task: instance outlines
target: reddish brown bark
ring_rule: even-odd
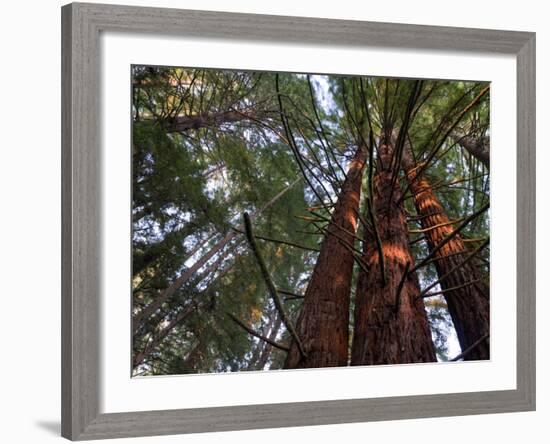
[[[302,357],[296,344],[292,342],[284,367],[289,368],[310,368],[340,366],[346,366],[348,362],[349,318],[349,300],[354,259],[349,247],[355,242],[352,233],[356,232],[362,177],[365,164],[366,151],[361,146],[357,151],[351,163],[328,227],[328,232],[323,241],[319,255],[307,289],[305,293],[303,305],[296,324],[296,329],[304,347],[307,357]]]
[[[490,315],[489,298],[489,289],[487,285],[479,281],[480,276],[471,261],[459,266],[465,259],[468,253],[460,234],[457,234],[438,251],[435,256],[435,265],[438,275],[441,280],[440,285],[444,295],[462,350],[466,350],[489,332]],[[415,179],[416,173],[409,155],[405,157],[403,164],[406,170],[410,185],[410,189],[414,196],[414,202],[423,229],[427,230],[424,234],[427,240],[428,245],[431,251],[453,231],[454,227],[436,196],[429,182],[423,176]],[[468,353],[463,359],[467,360],[485,360],[490,358],[490,345],[488,337]],[[463,286],[470,282],[475,282],[474,284]]]
[[[361,270],[358,277],[354,315],[354,332],[351,361],[351,365],[368,365],[431,362],[436,360],[434,348],[423,302],[418,299],[419,287],[416,274],[407,274],[408,267],[413,267],[413,258],[410,250],[406,218],[402,205],[398,202],[402,194],[398,186],[391,192],[393,169],[388,169],[393,149],[392,144],[381,144],[378,151],[380,168],[373,181],[372,202],[376,217],[376,224],[380,239],[384,258],[385,282],[381,270],[374,228],[365,229],[363,259],[369,270],[368,274]]]

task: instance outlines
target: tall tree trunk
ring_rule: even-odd
[[[465,350],[489,333],[490,312],[489,305],[489,289],[487,285],[479,281],[480,275],[470,261],[461,266],[468,254],[467,250],[460,234],[456,234],[453,238],[442,247],[435,255],[435,266],[440,280],[440,284],[457,334],[461,349]],[[403,158],[402,164],[406,171],[417,212],[421,217],[420,221],[429,247],[431,251],[454,230],[453,226],[428,181],[423,177],[415,178],[416,174],[410,151]],[[467,360],[485,360],[490,358],[490,345],[488,337],[463,357]]]
[[[365,242],[363,248],[363,262],[368,266],[369,274],[360,269],[358,277],[354,315],[354,332],[351,361],[352,365],[399,364],[437,361],[423,301],[418,299],[419,286],[416,274],[409,274],[407,270],[413,266],[413,258],[410,250],[406,216],[400,203],[401,191],[392,176],[394,169],[390,167],[393,150],[393,143],[382,143],[378,150],[379,172],[374,176],[371,203],[373,211],[371,219],[376,222],[365,230]],[[383,250],[383,263],[379,258],[379,249]]]
[[[296,328],[307,355],[305,358],[301,355],[296,343],[292,342],[284,367],[289,368],[312,368],[338,366],[346,366],[348,362],[349,318],[349,300],[354,259],[350,246],[354,244],[354,233],[356,232],[362,180],[366,157],[366,150],[361,145],[357,150],[351,162],[330,221],[317,261],[306,291],[302,308],[296,324]]]

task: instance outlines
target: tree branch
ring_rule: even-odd
[[[136,333],[139,329],[143,320],[151,316],[166,302],[203,266],[216,254],[224,249],[225,246],[237,236],[237,232],[231,232],[219,241],[206,253],[200,258],[188,269],[179,277],[172,282],[166,289],[156,296],[156,298],[139,312],[133,316],[132,323],[133,332]],[[271,206],[300,181],[299,177],[276,195],[260,208],[253,213],[251,217],[255,217]]]
[[[426,228],[420,229],[411,229],[410,228],[409,233],[414,234],[419,234],[431,231],[435,229],[451,225],[453,225],[460,222],[464,220],[466,218],[461,218],[451,221],[443,222]]]
[[[290,296],[285,298],[285,302],[286,300],[299,299],[303,299],[304,297],[304,295],[281,289],[277,289],[277,292],[281,294],[283,294],[288,296]]]
[[[462,110],[452,124],[448,128],[441,140],[437,144],[428,155],[424,161],[418,164],[415,170],[414,176],[409,179],[409,182],[403,194],[405,196],[413,183],[420,178],[423,173],[427,168],[439,150],[465,115],[480,102],[483,97],[490,91],[490,85],[488,85]],[[442,123],[442,129],[446,126]]]
[[[424,297],[431,289],[444,280],[458,269],[462,267],[472,260],[473,257],[487,245],[490,243],[488,238],[484,243],[479,246],[468,255],[464,260],[459,263],[446,273],[441,276],[438,280],[430,285],[422,291],[419,297]]]
[[[416,271],[427,263],[431,259],[435,256],[438,251],[450,241],[464,228],[473,220],[483,213],[488,209],[489,209],[490,203],[487,203],[481,208],[477,211],[465,219],[465,220],[437,245],[434,248],[423,260],[410,271],[411,274]]]
[[[271,277],[257,244],[254,236],[250,219],[250,216],[245,211],[244,216],[244,222],[247,239],[258,263],[262,275],[264,279],[270,294],[284,324],[296,343],[302,357],[307,357],[301,341],[292,322],[291,321],[288,316]]]
[[[306,246],[291,242],[272,238],[268,237],[262,236],[255,234],[255,237],[258,239],[269,242],[285,245],[304,250],[316,252],[319,252],[320,250],[316,248]],[[231,228],[235,231],[239,233],[244,234],[245,232],[237,228]]]
[[[453,361],[457,361],[464,358],[470,353],[477,347],[487,339],[489,338],[490,334],[488,333],[484,335],[465,350],[461,353],[455,357],[450,360],[451,362]]]
[[[140,353],[135,356],[134,361],[134,367],[136,367],[142,363],[145,359],[163,340],[170,333],[174,327],[185,319],[189,315],[195,310],[191,308],[183,311],[178,314],[173,320],[156,335],[154,337],[153,341],[146,345],[145,349]]]
[[[436,292],[430,293],[426,293],[417,297],[417,299],[422,299],[431,297],[457,290],[463,288],[464,288],[477,283],[484,280],[483,278],[479,278],[454,287],[449,288]]]
[[[255,331],[249,327],[247,325],[232,314],[228,312],[225,313],[238,325],[250,334],[271,345],[281,350],[288,352],[290,349],[286,346],[282,345]]]

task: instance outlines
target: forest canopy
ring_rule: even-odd
[[[136,376],[489,359],[489,248],[490,86],[487,82],[279,73],[133,65],[132,70],[132,375]]]

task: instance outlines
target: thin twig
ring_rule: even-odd
[[[449,136],[462,119],[471,109],[477,105],[488,91],[489,93],[490,85],[488,85],[462,110],[452,124],[447,129],[444,135],[441,139],[428,155],[424,161],[418,164],[415,169],[414,176],[410,177],[409,182],[403,194],[405,196],[415,181],[419,179],[432,161]],[[442,130],[444,127],[444,119],[443,119],[437,132]]]
[[[328,228],[322,227],[321,230],[326,233],[326,237],[327,236],[331,235],[337,238],[344,247],[351,253],[353,258],[355,261],[365,273],[368,273],[368,268],[361,257],[362,253],[358,250],[346,240],[336,233],[330,231]]]
[[[316,216],[321,220],[329,223],[331,227],[332,226],[335,227],[339,230],[340,230],[358,240],[362,242],[366,241],[361,237],[355,233],[335,223],[329,218],[322,215],[310,209],[308,209],[309,212],[315,216]]]
[[[238,325],[250,334],[271,345],[281,350],[288,352],[289,350],[288,346],[283,345],[271,340],[267,337],[255,331],[249,327],[247,325],[232,314],[228,312],[225,313]]]
[[[403,122],[400,128],[396,143],[394,145],[392,154],[392,158],[390,162],[390,167],[393,167],[394,158],[396,162],[392,174],[391,179],[390,192],[387,205],[390,205],[393,195],[396,182],[400,171],[405,141],[409,125],[409,121],[414,106],[420,94],[423,82],[416,80],[410,94]]]
[[[457,361],[464,358],[482,343],[487,339],[489,338],[490,334],[488,333],[484,335],[465,350],[461,353],[455,357],[449,360],[450,362]]]
[[[460,285],[443,290],[431,293],[428,293],[421,295],[418,296],[417,299],[422,299],[431,297],[443,294],[460,289],[470,286],[484,280],[483,278],[479,278],[465,283],[465,284]]]
[[[455,224],[463,221],[465,219],[464,217],[451,221],[443,222],[426,228],[420,229],[413,229],[409,230],[409,233],[414,234],[418,234],[428,232],[433,230],[439,228]]]
[[[306,173],[302,164],[300,157],[298,148],[288,121],[284,108],[282,100],[282,95],[280,91],[279,84],[279,76],[280,75],[276,74],[275,79],[275,85],[277,96],[280,116],[289,146],[291,149],[294,155],[299,168],[306,182],[319,201],[319,202],[323,202],[324,200],[319,194],[316,189],[311,182]]]
[[[304,298],[304,295],[281,289],[277,289],[278,293],[290,296],[294,298]],[[284,298],[287,300],[290,298]]]
[[[438,251],[450,241],[464,228],[473,220],[483,213],[488,209],[489,209],[490,203],[487,203],[481,208],[477,211],[468,217],[456,228],[446,237],[437,245],[434,248],[428,255],[428,256],[412,269],[409,273],[413,273],[426,264],[428,260],[434,257]]]
[[[441,276],[438,280],[430,285],[422,291],[419,297],[424,297],[431,289],[444,280],[458,269],[462,267],[472,260],[473,257],[489,244],[489,238],[486,241],[474,250],[465,258],[459,263],[446,273]]]
[[[302,245],[288,241],[281,240],[268,237],[262,236],[255,234],[255,237],[258,239],[269,242],[276,243],[289,246],[300,249],[306,250],[308,251],[319,252],[320,250],[318,249]],[[244,234],[245,232],[237,228],[231,228],[235,231],[239,233]]]

